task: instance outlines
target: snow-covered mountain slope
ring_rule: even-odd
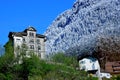
[[[74,4],[72,8],[67,10],[58,16],[52,23],[48,28],[46,32],[44,33],[47,37],[46,46],[47,53],[50,53],[60,51],[64,51],[70,48],[71,47],[80,46],[81,49],[94,46],[94,44],[96,41],[97,36],[101,35],[102,34],[113,34],[117,32],[118,35],[120,32],[120,0],[77,0]]]

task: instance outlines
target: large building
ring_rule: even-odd
[[[23,44],[26,45],[27,51],[26,52],[27,56],[32,50],[34,53],[35,54],[41,58],[42,59],[46,58],[45,57],[45,45],[46,37],[44,35],[38,34],[37,35],[37,30],[36,29],[32,27],[28,27],[28,28],[21,32],[10,32],[8,37],[10,38],[8,39],[11,39],[13,43],[14,49],[14,53],[16,57],[18,54],[16,49],[18,48],[22,48],[21,47]]]

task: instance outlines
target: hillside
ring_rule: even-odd
[[[57,52],[59,51],[63,51],[63,52],[72,47],[74,47],[79,46],[80,51],[87,48],[87,49],[92,50],[92,49],[97,41],[97,37],[103,35],[107,35],[118,34],[116,35],[120,34],[120,0],[78,0],[73,4],[72,8],[65,11],[59,15],[57,17],[48,28],[46,32],[44,33],[47,37],[46,45],[47,53]],[[80,53],[79,51],[78,54]]]
[[[19,49],[20,51],[20,55],[15,57],[14,54],[12,43],[10,40],[5,46],[5,51],[4,55],[0,56],[0,80],[83,80],[94,79],[92,78],[98,79],[94,77],[90,77],[86,76],[89,74],[87,72],[83,71],[76,70],[76,66],[78,66],[78,63],[74,57],[68,57],[63,54],[62,53],[51,56],[49,60],[43,60],[41,59],[37,56],[32,52],[29,53],[33,53],[28,57],[27,58],[27,53],[24,48]]]

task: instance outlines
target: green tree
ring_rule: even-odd
[[[3,78],[5,80],[12,80],[13,79],[12,68],[14,64],[13,65],[14,61],[14,55],[13,50],[12,41],[11,40],[7,42],[5,46],[5,54],[0,57],[0,74],[4,76],[0,76],[0,78]]]
[[[0,55],[2,56],[4,53],[4,48],[1,44],[0,46]]]
[[[34,53],[33,51],[27,52],[26,53],[27,49],[24,44],[21,46],[23,47],[15,49],[19,52],[15,52],[19,55],[15,57],[14,54],[13,50],[12,41],[9,41],[5,46],[5,54],[0,57],[0,80],[89,80],[89,77],[88,77],[86,72],[84,71],[80,71],[76,70],[75,65],[78,64],[76,58],[71,56],[67,56],[63,53],[58,53],[51,57],[51,61],[40,60],[38,56],[34,55]],[[29,57],[27,56],[29,53]]]
[[[73,56],[68,56],[63,53],[57,53],[52,56],[52,61],[58,63],[64,64],[68,66],[77,67],[78,65],[77,58]]]

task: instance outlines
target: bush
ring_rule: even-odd
[[[63,53],[57,53],[53,55],[52,58],[53,63],[54,62],[63,64],[67,66],[75,67],[75,69],[77,65],[78,67],[78,63],[76,58],[72,56],[68,56]]]

